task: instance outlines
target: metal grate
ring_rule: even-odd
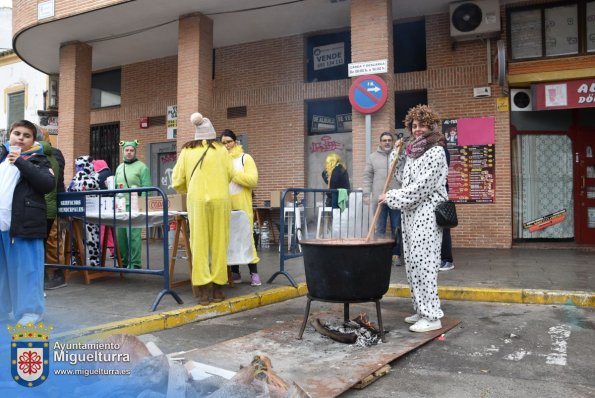
[[[149,126],[164,126],[166,123],[166,116],[164,115],[160,116],[157,116],[149,117]]]
[[[247,115],[247,107],[245,106],[240,106],[238,107],[233,107],[227,108],[227,117],[228,119],[233,118],[237,118],[246,117]]]
[[[120,136],[119,123],[112,123],[108,124],[95,125],[91,126],[91,134],[90,155],[95,159],[102,159],[106,161],[112,172],[114,172],[119,163],[119,148]]]

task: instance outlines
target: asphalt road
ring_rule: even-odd
[[[556,306],[509,304],[454,301],[442,301],[446,316],[461,320],[461,324],[450,331],[440,340],[433,340],[390,363],[392,371],[362,390],[348,390],[341,397],[560,397],[595,397],[595,310],[571,305]],[[143,340],[153,340],[163,352],[169,353],[200,348],[250,334],[262,329],[303,317],[306,299],[301,298],[232,315],[194,323],[144,336]],[[382,301],[383,308],[404,312],[410,312],[409,299],[387,298]],[[313,301],[312,312],[323,310],[336,310],[338,319],[342,316],[341,307]],[[388,319],[384,318],[385,329],[407,328],[401,319]],[[374,310],[370,307],[369,315],[373,318]]]

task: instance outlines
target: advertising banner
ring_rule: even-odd
[[[459,145],[459,135],[457,129],[458,119],[443,120],[443,132],[446,136],[447,146],[450,156],[450,162],[448,178],[449,192],[449,199],[459,203],[493,203],[495,199],[495,144],[477,145]]]

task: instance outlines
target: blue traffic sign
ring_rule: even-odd
[[[352,84],[349,93],[349,99],[352,106],[361,113],[368,114],[378,111],[386,102],[388,96],[388,92],[386,84],[381,78],[375,75],[368,75],[357,78]]]

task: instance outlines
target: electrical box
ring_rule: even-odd
[[[473,97],[475,98],[490,97],[491,95],[491,88],[488,86],[484,86],[486,87],[475,87],[473,90]]]

